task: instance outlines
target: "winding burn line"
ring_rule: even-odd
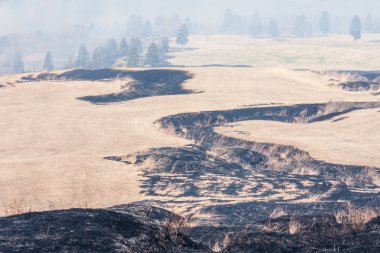
[[[256,197],[263,200],[267,198],[284,200],[285,195],[293,196],[289,200],[299,200],[317,196],[318,200],[331,200],[344,199],[361,202],[371,201],[369,195],[352,192],[351,188],[379,189],[374,179],[380,175],[377,169],[361,166],[349,166],[329,163],[313,159],[307,152],[291,146],[252,142],[224,136],[215,132],[213,128],[229,123],[247,120],[268,120],[286,122],[303,122],[308,123],[326,120],[356,110],[380,107],[380,103],[352,102],[351,103],[304,104],[289,106],[266,107],[179,114],[162,118],[156,122],[164,129],[177,136],[195,141],[194,145],[178,148],[154,148],[145,152],[118,157],[107,157],[111,159],[141,166],[145,179],[142,186],[146,194],[176,197],[186,196],[201,197],[210,197],[227,196],[243,198],[248,197]]]

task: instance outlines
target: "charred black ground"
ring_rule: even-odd
[[[179,222],[182,218],[168,211],[158,208],[141,204],[131,204],[133,205],[119,206],[108,209],[76,209],[25,214],[3,218],[0,218],[0,252],[7,252],[182,252],[191,249],[195,251],[202,249],[201,245],[194,242],[186,235],[179,232],[174,234],[170,222]]]
[[[85,81],[97,81],[113,79],[117,78],[121,79],[129,77],[134,80],[125,90],[119,93],[113,93],[102,95],[80,97],[78,99],[90,102],[94,104],[103,104],[127,101],[145,97],[171,95],[191,94],[194,91],[182,89],[182,84],[187,80],[192,78],[191,74],[185,71],[179,70],[173,70],[157,69],[149,70],[133,71],[109,69],[91,70],[77,69],[60,74],[48,73],[41,74],[36,77],[29,76],[22,78],[22,81],[38,81],[45,80],[68,81],[72,80]]]

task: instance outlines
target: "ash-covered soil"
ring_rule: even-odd
[[[117,78],[122,79],[129,78],[133,79],[132,83],[128,84],[124,91],[117,93],[113,93],[101,95],[80,97],[79,99],[96,104],[103,104],[127,101],[146,97],[170,95],[190,94],[194,91],[183,89],[181,84],[192,77],[190,73],[180,70],[171,70],[159,69],[147,70],[133,71],[109,69],[91,70],[77,69],[60,74],[48,73],[43,73],[35,77],[29,76],[23,77],[20,81],[40,81],[44,80],[65,81],[71,81],[75,80],[80,81],[97,81],[113,79]]]
[[[132,204],[108,209],[76,209],[35,213],[28,213],[4,218],[0,218],[0,252],[185,252],[190,249],[195,252],[203,248],[201,244],[196,243],[180,231],[176,233],[170,222],[175,221],[180,224],[182,218],[166,210],[141,204]]]
[[[318,210],[322,206],[301,205],[287,209],[275,209],[271,215],[262,216],[261,220],[257,220],[256,216],[261,216],[266,206],[252,206],[250,214],[256,222],[245,224],[222,225],[198,224],[192,223],[192,217],[182,217],[164,209],[140,203],[118,206],[107,209],[76,209],[23,214],[4,218],[0,218],[0,252],[7,252],[327,252],[377,252],[380,248],[380,221],[379,217],[363,221],[349,219],[350,216],[324,214]],[[222,208],[233,209],[235,213],[240,213],[241,209],[237,206],[226,206]],[[244,205],[252,205],[252,202]]]

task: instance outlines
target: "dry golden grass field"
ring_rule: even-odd
[[[172,66],[156,69],[131,69],[65,70],[48,73],[30,73],[0,77],[0,225],[0,232],[12,239],[0,241],[2,245],[12,249],[53,248],[61,244],[85,245],[87,239],[96,245],[108,244],[119,250],[147,249],[159,242],[154,252],[163,252],[162,247],[188,248],[190,252],[240,252],[244,250],[302,252],[312,247],[335,250],[335,246],[355,251],[358,246],[370,249],[378,247],[380,179],[380,72],[376,72],[380,63],[373,53],[380,50],[380,36],[370,35],[355,44],[349,36],[336,36],[278,40],[230,36],[190,37],[190,44],[183,50],[173,47],[167,60]]]
[[[348,92],[336,87],[329,86],[328,78],[309,72],[299,72],[283,69],[227,68],[191,68],[186,70],[195,76],[184,84],[185,88],[204,92],[199,94],[153,97],[107,105],[95,105],[76,99],[80,96],[102,94],[119,91],[123,80],[114,80],[107,82],[70,81],[54,82],[44,81],[33,83],[22,83],[0,89],[0,130],[1,134],[0,151],[0,192],[1,214],[29,211],[74,207],[105,207],[150,198],[140,193],[139,185],[140,175],[138,168],[102,159],[107,156],[122,155],[144,150],[151,147],[174,146],[182,146],[191,142],[171,135],[160,129],[154,122],[162,117],[179,113],[215,110],[223,110],[251,106],[261,106],[267,104],[280,104],[321,103],[332,101],[379,101],[379,97],[374,96],[367,92]],[[243,123],[235,128],[249,133],[237,137],[277,143],[293,144],[309,151],[318,158],[336,162],[378,166],[379,157],[378,146],[378,130],[375,126],[380,124],[377,110],[366,110],[349,114],[347,119],[336,123],[324,122],[307,125],[290,125],[273,123],[251,122]],[[354,155],[345,151],[351,148],[359,151]],[[1,82],[6,83],[9,78],[4,76]],[[230,131],[226,135],[236,135]]]
[[[187,47],[183,52],[179,50],[170,54],[173,58],[169,62],[175,65],[196,66],[219,64],[224,65],[248,65],[256,67],[281,67],[293,69],[334,70],[378,70],[380,61],[374,54],[380,50],[380,35],[364,35],[361,40],[354,42],[351,36],[347,35],[332,35],[327,37],[293,38],[280,39],[276,40],[265,38],[257,39],[246,37],[227,35],[215,35],[210,37],[202,36],[192,36]]]

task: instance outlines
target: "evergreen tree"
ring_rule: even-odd
[[[295,32],[296,36],[301,37],[310,36],[312,32],[312,27],[305,15],[300,15],[302,16],[298,16],[295,23]]]
[[[320,18],[320,29],[323,34],[326,35],[329,33],[330,29],[330,24],[329,15],[327,11],[323,11]]]
[[[222,28],[224,32],[233,32],[234,28],[233,27],[233,17],[234,15],[231,9],[227,9],[224,15],[223,23]]]
[[[162,38],[161,45],[161,50],[160,50],[162,54],[165,54],[169,52],[170,45],[169,42],[168,38],[164,38],[163,40]]]
[[[44,62],[43,69],[49,72],[53,70],[54,68],[53,63],[53,59],[52,55],[50,51],[48,51],[45,57]]]
[[[185,23],[188,29],[189,33],[191,33],[193,29],[193,25],[191,20],[188,16],[185,20]]]
[[[156,44],[154,43],[153,43],[149,46],[146,58],[146,63],[152,67],[155,67],[159,65],[160,61],[158,48]]]
[[[22,55],[20,53],[16,53],[13,58],[12,63],[12,72],[15,73],[24,73],[24,63]]]
[[[116,55],[117,53],[117,47],[118,49],[117,43],[114,38],[112,38],[108,40],[105,46],[106,50],[111,54],[112,54]]]
[[[113,66],[118,56],[118,52],[117,43],[113,38],[108,40],[105,46],[105,60],[108,67],[109,67]]]
[[[148,37],[152,36],[153,31],[152,28],[150,21],[146,21],[144,25],[143,32],[143,37]]]
[[[373,19],[371,15],[369,14],[368,14],[365,20],[365,28],[367,33],[372,33],[373,31]]]
[[[78,55],[77,57],[75,66],[78,68],[82,68],[84,69],[88,67],[89,60],[89,56],[88,52],[86,48],[82,43],[79,48]]]
[[[182,25],[179,31],[177,36],[176,43],[182,46],[182,47],[187,44],[189,40],[188,39],[189,33],[186,25]]]
[[[143,52],[143,46],[141,40],[137,38],[132,38],[130,43],[130,47],[133,48],[137,49],[138,54],[144,53]]]
[[[129,19],[127,25],[127,34],[131,37],[139,37],[142,35],[144,27],[143,21],[141,16],[137,15],[131,15]]]
[[[127,60],[127,66],[132,67],[137,67],[139,64],[139,56],[138,47],[137,49],[135,45],[132,45],[128,53]]]
[[[256,37],[261,34],[263,30],[263,26],[260,15],[259,14],[256,10],[252,17],[250,23],[250,34],[255,37]]]
[[[235,14],[229,9],[225,12],[222,26],[222,30],[227,33],[241,33],[242,31],[242,20],[240,16],[236,14]]]
[[[350,33],[354,39],[355,41],[359,39],[361,39],[361,32],[362,26],[360,18],[356,15],[357,16],[354,16],[352,20],[350,29]]]
[[[119,52],[119,57],[126,57],[128,54],[128,46],[127,41],[123,38],[120,43]]]
[[[94,68],[98,69],[100,68],[104,68],[108,67],[107,64],[106,59],[105,61],[106,55],[106,49],[105,51],[104,47],[98,47],[93,51],[92,58],[91,67]]]
[[[279,35],[279,30],[277,22],[272,18],[270,21],[269,28],[268,27],[268,32],[271,36],[273,38],[277,38]]]
[[[11,44],[9,40],[8,36],[0,36],[0,50],[2,50],[11,46]]]

